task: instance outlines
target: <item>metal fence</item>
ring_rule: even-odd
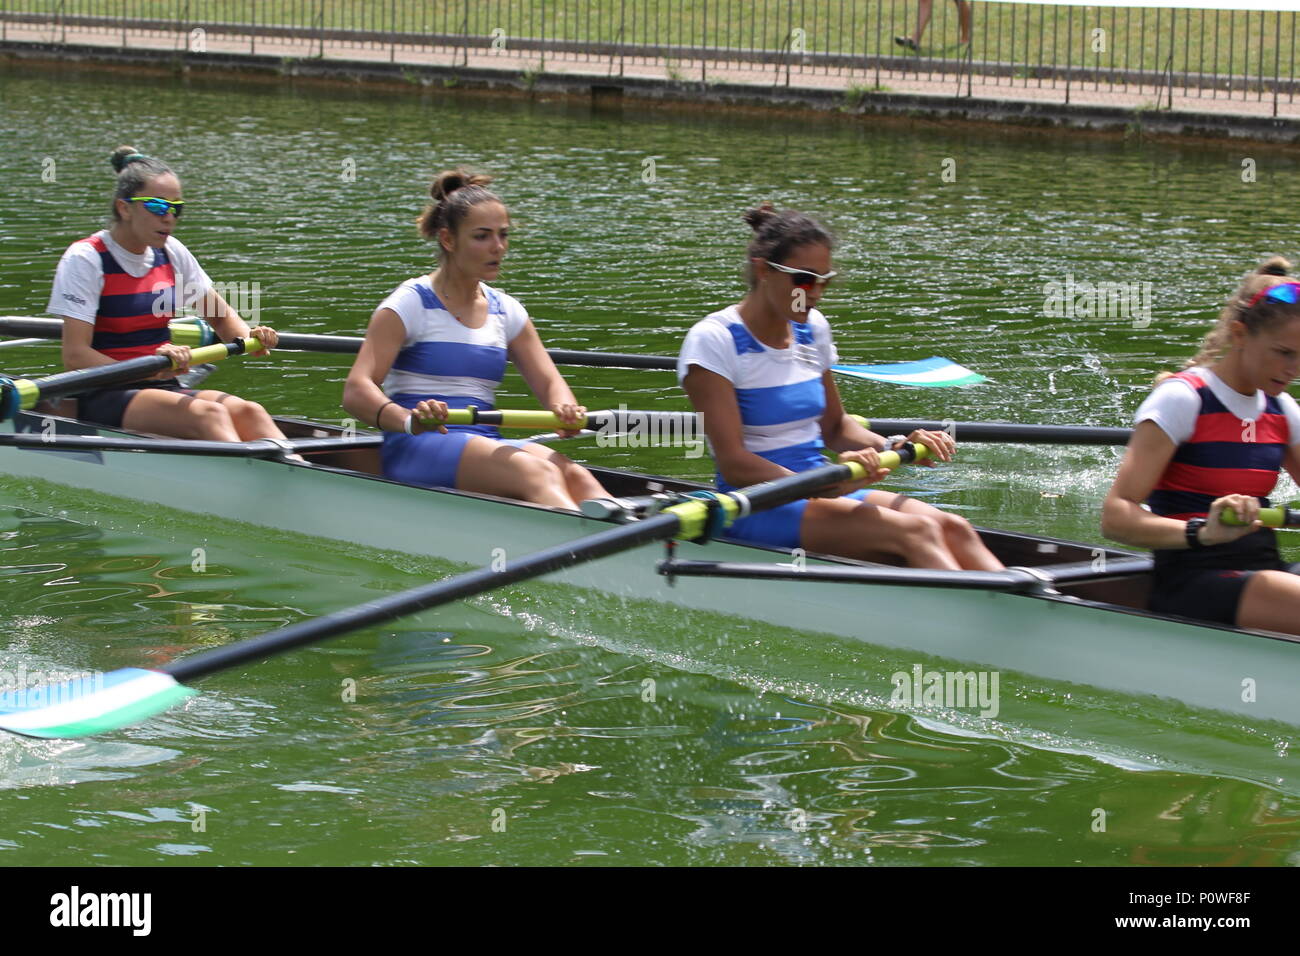
[[[933,18],[917,38],[918,0],[422,0],[0,0],[0,41],[154,48],[198,55],[208,52],[242,52],[269,56],[380,59],[406,63],[659,76],[682,82],[733,82],[892,90],[1061,100],[1130,101],[1160,107],[1222,101],[1216,108],[1274,113],[1294,102],[1296,87],[1296,12],[1060,5],[1048,3],[933,0]]]

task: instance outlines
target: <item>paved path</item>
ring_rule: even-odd
[[[251,54],[278,62],[285,58],[366,61],[403,64],[414,67],[463,65],[475,70],[531,71],[592,77],[614,77],[734,83],[761,88],[782,87],[842,91],[875,89],[876,85],[889,92],[945,97],[967,94],[967,80],[951,74],[926,73],[926,58],[917,58],[918,72],[791,65],[788,76],[785,67],[741,62],[598,57],[572,53],[556,54],[510,50],[490,51],[420,45],[395,45],[346,40],[207,34],[199,37],[172,31],[123,31],[107,27],[54,27],[6,22],[0,26],[0,37],[9,41],[174,52],[193,46],[192,52]],[[1294,94],[1273,95],[1227,89],[1226,77],[1222,89],[1175,89],[1171,102],[1168,93],[1152,86],[1116,85],[1087,81],[1041,80],[1004,77],[972,76],[968,93],[975,99],[1135,109],[1162,108],[1227,116],[1300,119],[1300,104]]]

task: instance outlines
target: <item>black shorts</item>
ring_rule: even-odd
[[[1261,570],[1275,570],[1300,574],[1300,565],[1286,565],[1277,550],[1276,537],[1271,529],[1261,529],[1230,544],[1194,551],[1159,551],[1155,553],[1155,570],[1148,608],[1153,611],[1235,626],[1241,597],[1250,578]]]
[[[183,388],[176,378],[152,382],[138,383],[103,389],[77,395],[78,409],[77,416],[80,420],[109,427],[120,427],[127,407],[139,392],[146,389],[161,389],[177,392],[191,397],[197,394],[196,390]]]

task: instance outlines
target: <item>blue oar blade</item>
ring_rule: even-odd
[[[866,380],[919,387],[949,387],[986,382],[986,377],[948,359],[935,356],[920,361],[870,365],[852,365],[844,364],[832,366],[832,370],[838,373]]]
[[[77,738],[119,729],[137,723],[169,708],[177,702],[198,692],[176,682],[170,675],[157,671],[128,667],[108,674],[0,693],[0,728],[24,736],[39,738]]]

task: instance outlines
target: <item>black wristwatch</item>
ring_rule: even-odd
[[[1189,549],[1197,550],[1204,549],[1206,546],[1200,540],[1198,536],[1200,529],[1204,527],[1207,522],[1205,518],[1199,517],[1195,517],[1187,520],[1185,528],[1185,534],[1188,544]]]

